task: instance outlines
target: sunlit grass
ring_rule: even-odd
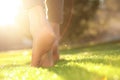
[[[15,51],[1,52],[0,57],[0,80],[120,80],[120,52],[119,47],[120,49],[120,44],[118,43],[113,43],[111,44],[101,44],[103,45],[90,46],[82,48],[77,48],[61,50],[61,58],[60,60],[54,67],[45,69],[46,68],[34,68],[30,67],[31,55],[31,50],[21,50]]]

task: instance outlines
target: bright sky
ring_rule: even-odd
[[[15,22],[15,18],[19,11],[19,9],[22,4],[21,0],[0,0],[0,26],[9,25],[13,25]]]

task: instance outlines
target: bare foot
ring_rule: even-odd
[[[39,63],[40,67],[50,67],[54,66],[54,62],[53,58],[52,53],[48,52],[50,53],[45,54],[41,56],[40,65]]]
[[[59,60],[59,53],[53,53],[53,59],[55,63]]]
[[[58,48],[58,44],[54,44],[52,51],[52,53],[53,59],[55,63],[59,60],[59,53]]]

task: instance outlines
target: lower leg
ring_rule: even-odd
[[[55,62],[59,60],[59,50],[58,49],[60,36],[60,24],[56,23],[52,23],[51,21],[51,25],[55,34],[56,38],[56,40],[54,44],[52,49],[51,49],[53,54],[53,58]]]
[[[49,34],[49,31],[44,32],[46,33],[42,32],[40,33],[42,34],[38,34],[38,36],[33,38],[33,43],[32,56],[32,60],[31,65],[37,67],[49,67],[54,65],[53,61],[53,57],[51,51],[50,53],[51,48],[53,45],[55,39],[53,35],[51,35],[51,31]]]
[[[33,43],[32,56],[32,60],[31,65],[35,67],[40,67],[40,66],[44,67],[48,67],[53,66],[53,58],[52,53],[49,52],[51,49],[54,43],[55,39],[54,32],[53,33],[52,29],[45,16],[45,14],[42,7],[40,6],[36,6],[29,10],[30,26],[30,30],[33,37]]]

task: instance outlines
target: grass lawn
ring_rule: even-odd
[[[107,43],[109,44],[104,44],[96,45],[92,46],[68,49],[60,50],[61,55],[61,59],[60,60],[54,67],[48,68],[36,68],[30,67],[31,54],[31,50],[20,50],[14,51],[0,52],[0,80],[120,80],[120,43]]]

